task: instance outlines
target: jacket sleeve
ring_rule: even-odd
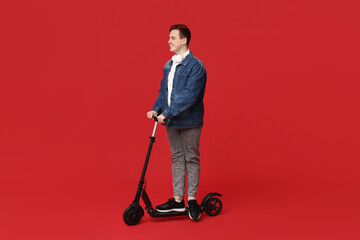
[[[163,74],[163,78],[160,83],[160,88],[159,92],[158,97],[154,105],[153,106],[152,110],[156,111],[159,114],[163,113],[162,112],[162,108],[164,99],[166,99],[166,89],[165,72],[166,72],[164,67]]]
[[[177,115],[189,108],[195,104],[202,90],[206,80],[206,72],[205,67],[200,62],[194,66],[191,71],[188,79],[186,85],[182,91],[175,93],[175,101],[168,107],[162,112],[165,118],[169,118]]]
[[[152,110],[153,110],[159,114],[163,113],[162,112],[162,110],[161,105],[162,107],[162,102],[164,91],[163,87],[161,86],[160,88],[158,97],[154,105],[153,106]],[[161,83],[160,85],[162,85]]]

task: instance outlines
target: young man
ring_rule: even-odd
[[[204,109],[203,101],[207,76],[205,67],[202,62],[193,56],[192,52],[188,49],[191,37],[191,32],[187,26],[181,24],[170,26],[169,44],[171,52],[176,54],[167,62],[163,70],[163,78],[160,85],[159,95],[151,111],[147,112],[147,117],[151,120],[154,114],[158,114],[158,122],[166,125],[167,134],[172,155],[172,168],[174,197],[165,203],[156,207],[158,212],[185,211],[184,196],[185,198],[185,180],[187,174],[187,187],[189,214],[191,219],[200,219],[200,207],[197,203],[196,198],[200,174],[199,143],[203,123]]]

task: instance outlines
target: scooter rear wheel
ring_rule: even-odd
[[[143,208],[139,205],[131,205],[124,211],[123,215],[123,219],[126,224],[130,226],[138,224],[143,216],[144,216],[144,212]]]
[[[205,204],[205,213],[209,216],[215,216],[219,214],[221,212],[222,208],[222,202],[219,198],[213,197],[212,197],[208,199]]]

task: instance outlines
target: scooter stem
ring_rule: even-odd
[[[155,123],[153,131],[152,136],[153,137],[155,137],[155,134],[157,127],[158,122],[156,120]]]
[[[143,190],[143,186],[145,182],[144,180],[150,156],[153,144],[155,141],[155,134],[158,122],[156,120],[155,123],[152,136],[150,138],[149,136],[150,140],[149,146],[145,160],[144,166],[143,169],[139,183],[136,195],[134,201],[138,203]]]

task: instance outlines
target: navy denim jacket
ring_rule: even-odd
[[[170,60],[165,64],[163,71],[163,78],[161,81],[160,86],[159,95],[154,105],[152,110],[156,111],[159,114],[163,114],[167,121],[166,124],[168,127],[183,128],[189,128],[203,125],[204,107],[203,100],[204,96],[207,76],[204,64],[199,60],[193,56],[192,51],[188,55],[176,68],[173,81],[173,87],[171,95],[171,103],[169,107],[167,102],[168,92],[167,88],[168,82],[168,76],[174,61]]]

